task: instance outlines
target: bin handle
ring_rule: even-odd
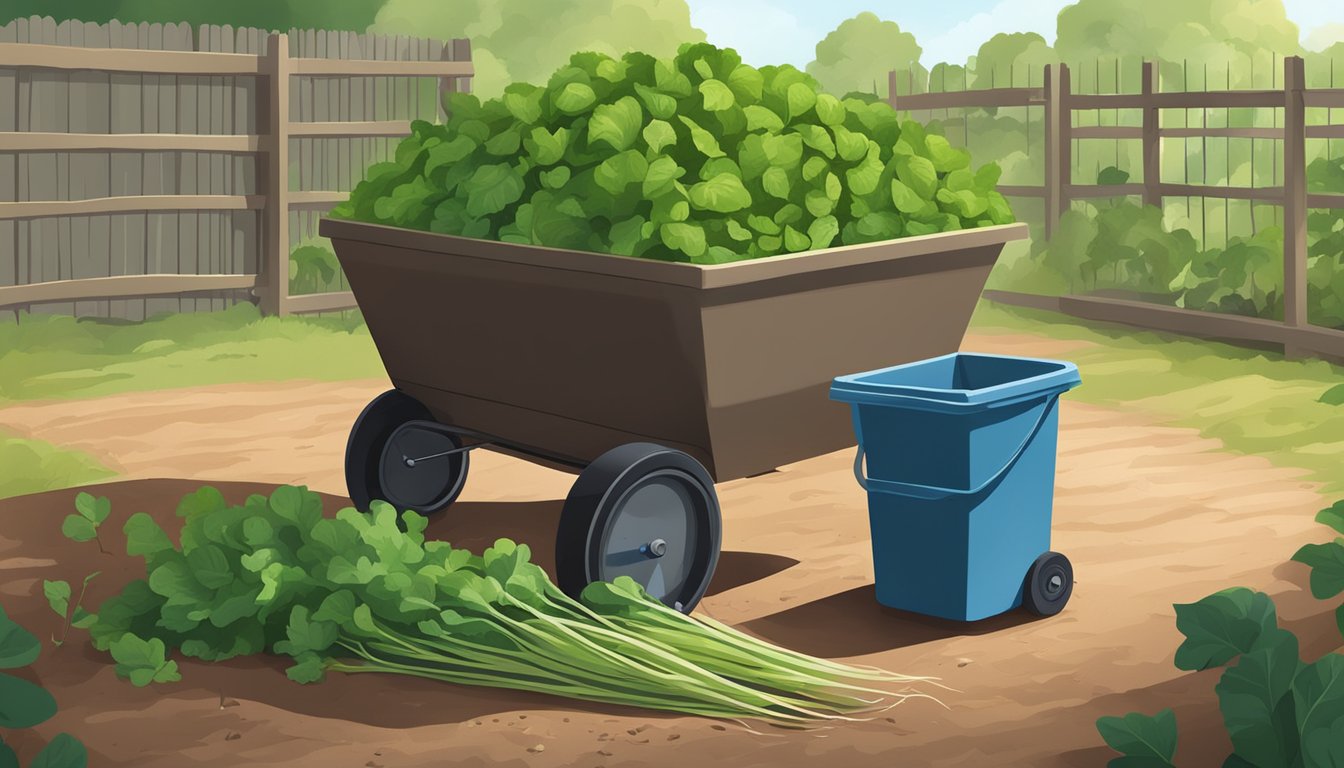
[[[865,452],[863,446],[859,444],[853,467],[854,475],[860,486],[866,490],[892,493],[920,498],[932,498],[949,495],[970,496],[981,492],[998,482],[1017,462],[1045,424],[1059,396],[1055,395],[1046,402],[1041,414],[1034,426],[1004,465],[988,479],[973,489],[961,489],[874,479],[867,477],[864,472],[864,464]]]

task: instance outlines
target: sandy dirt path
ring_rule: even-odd
[[[533,696],[373,676],[336,677],[319,686],[294,686],[271,661],[183,665],[183,683],[143,691],[117,680],[103,658],[81,641],[44,654],[35,670],[56,693],[63,712],[39,731],[44,738],[68,729],[89,743],[96,765],[180,768],[187,766],[713,766],[1103,766],[1110,755],[1092,727],[1097,716],[1173,706],[1183,729],[1178,760],[1182,766],[1219,766],[1228,752],[1212,692],[1218,673],[1180,674],[1170,662],[1179,639],[1171,606],[1238,584],[1274,594],[1286,625],[1304,634],[1307,658],[1328,650],[1310,638],[1337,639],[1330,606],[1305,593],[1306,568],[1287,562],[1298,545],[1329,538],[1311,517],[1325,502],[1300,472],[1229,454],[1191,430],[1162,427],[1144,413],[1093,407],[1065,400],[1061,421],[1053,548],[1068,554],[1078,574],[1074,597],[1063,615],[1039,621],[1018,612],[968,626],[886,610],[875,603],[865,498],[851,476],[848,450],[718,486],[724,512],[724,555],[703,612],[792,649],[940,678],[959,692],[940,694],[949,707],[915,700],[874,721],[813,733],[749,733],[734,726]],[[96,490],[114,501],[108,549],[120,549],[120,520],[141,509],[167,523],[180,496],[209,480],[235,502],[278,483],[302,483],[329,495],[329,512],[344,502],[341,458],[347,431],[358,410],[387,383],[374,380],[333,384],[299,382],[211,387],[56,403],[29,403],[0,410],[0,428],[88,452],[125,476]],[[58,530],[76,492],[70,490],[0,501],[0,597],[9,613],[45,635],[56,628],[41,595],[42,578],[80,579],[92,568],[105,571],[90,591],[94,603],[142,572],[132,560],[70,545]],[[555,519],[573,477],[492,453],[476,452],[466,490],[456,506],[432,522],[428,534],[477,548],[502,535],[525,540],[548,566]],[[968,349],[1065,358],[1072,344],[1021,336],[976,336]]]

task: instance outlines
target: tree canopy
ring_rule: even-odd
[[[843,22],[816,45],[815,59],[805,68],[829,91],[838,95],[854,92],[875,93],[880,97],[888,96],[888,71],[914,71],[916,82],[922,85],[928,73],[919,64],[922,51],[913,34],[901,30],[897,23],[883,20],[871,12],[864,12]],[[904,90],[898,83],[898,93]]]

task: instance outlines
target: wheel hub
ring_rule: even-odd
[[[650,558],[659,558],[664,556],[667,552],[667,542],[661,538],[656,538],[640,547],[640,552]]]

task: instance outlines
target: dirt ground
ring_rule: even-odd
[[[1064,614],[1039,621],[1019,612],[967,626],[883,609],[875,602],[864,493],[853,481],[848,450],[718,486],[724,512],[724,551],[713,586],[698,610],[766,639],[808,653],[939,678],[957,691],[939,694],[947,706],[915,699],[873,721],[807,733],[747,731],[734,725],[515,693],[380,676],[334,676],[319,686],[289,683],[279,663],[253,659],[222,664],[182,663],[182,683],[139,690],[116,679],[111,666],[81,638],[45,652],[33,670],[61,703],[59,717],[16,741],[21,754],[63,729],[89,745],[95,766],[186,768],[192,766],[651,766],[1102,766],[1111,755],[1092,725],[1098,716],[1174,707],[1181,725],[1180,766],[1219,766],[1228,751],[1212,692],[1218,673],[1182,674],[1171,663],[1178,642],[1172,606],[1236,584],[1274,594],[1284,623],[1304,636],[1303,654],[1313,659],[1335,635],[1332,606],[1309,597],[1305,567],[1287,562],[1299,544],[1328,538],[1311,517],[1326,502],[1298,471],[1231,454],[1190,430],[1159,426],[1155,415],[1065,402],[1061,421],[1053,547],[1071,557],[1078,575],[1074,595]],[[23,404],[0,410],[0,428],[88,452],[125,477],[89,490],[112,498],[113,516],[104,527],[109,551],[122,551],[121,520],[139,510],[167,523],[179,498],[208,480],[235,502],[280,483],[302,483],[328,495],[329,513],[345,503],[341,457],[350,422],[386,381],[331,384],[297,382],[196,388],[68,402]],[[43,637],[58,627],[42,596],[42,579],[78,581],[91,570],[103,571],[89,592],[94,605],[140,574],[139,561],[64,541],[58,529],[77,491],[67,490],[0,501],[0,604]],[[572,477],[499,455],[477,451],[463,499],[432,523],[428,533],[476,549],[503,535],[529,542],[547,566],[555,522]],[[1020,336],[977,336],[967,349],[1066,358],[1071,344]]]

